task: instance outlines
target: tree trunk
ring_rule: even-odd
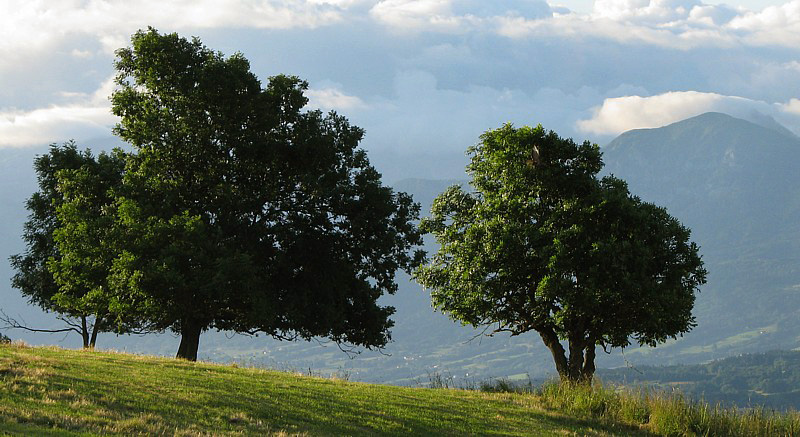
[[[196,361],[199,344],[199,339],[204,325],[192,319],[188,319],[181,322],[181,340],[176,357],[180,359],[185,359],[191,361]]]
[[[87,319],[85,315],[81,315],[81,332],[83,343],[83,347],[84,349],[88,349],[90,348],[90,344],[89,331],[87,325]]]
[[[568,361],[566,357],[566,352],[560,343],[557,335],[551,329],[543,329],[538,331],[544,343],[548,348],[550,350],[556,365],[556,368],[562,382],[569,380],[569,370]]]
[[[555,332],[550,329],[542,329],[538,331],[544,343],[548,348],[551,351],[561,382],[572,383],[591,384],[595,370],[595,341],[591,339],[580,338],[576,340],[571,339],[569,342],[569,357],[567,357],[566,350],[561,344]]]
[[[590,340],[586,347],[584,362],[582,372],[582,381],[586,383],[591,384],[596,369],[595,366],[596,346],[595,342]]]
[[[568,359],[569,371],[569,380],[572,382],[577,382],[582,381],[583,377],[582,372],[584,364],[584,353],[585,341],[582,334],[574,334],[568,341],[570,354]]]
[[[92,328],[91,336],[89,344],[89,349],[94,349],[96,344],[97,337],[100,330],[101,330],[102,318],[96,316],[94,324]]]

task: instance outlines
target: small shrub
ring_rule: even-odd
[[[350,370],[344,369],[340,367],[335,373],[331,374],[330,378],[336,380],[346,381],[350,381],[352,374]]]
[[[519,388],[515,384],[509,380],[504,378],[500,378],[495,380],[485,381],[480,384],[481,391],[495,393],[515,393],[519,392]]]
[[[479,384],[479,388],[481,391],[493,393],[534,393],[535,388],[532,380],[528,377],[527,381],[523,382],[515,382],[505,378],[501,378],[493,380],[484,381]]]
[[[453,387],[454,381],[454,377],[450,374],[444,375],[438,371],[436,372],[428,372],[429,388],[440,389],[448,389]]]
[[[0,334],[0,344],[7,344],[11,343],[11,339],[7,336],[1,333]]]

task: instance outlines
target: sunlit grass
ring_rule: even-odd
[[[677,436],[736,436],[749,437],[800,436],[800,412],[781,412],[760,408],[741,410],[687,400],[678,392],[669,392],[654,390],[634,390],[596,384],[592,387],[553,383],[549,383],[533,391],[540,395],[540,401],[548,408],[583,417],[590,417],[613,422],[620,422],[638,426],[658,435]]]
[[[384,386],[313,377],[300,374],[105,352],[94,352],[2,345],[0,349],[0,433],[27,435],[161,435],[442,435],[646,435],[635,427],[592,418],[575,416],[546,408],[538,395]]]
[[[800,434],[800,414],[757,409],[736,410],[683,399],[679,394],[652,390],[634,390],[596,384],[593,388],[552,383],[540,387],[504,380],[472,385],[473,390],[456,389],[447,383],[448,379],[431,375],[430,386],[442,389],[398,387],[349,382],[343,379],[314,377],[302,374],[107,352],[89,352],[15,345],[0,345],[0,435],[182,435],[546,435],[794,436]]]

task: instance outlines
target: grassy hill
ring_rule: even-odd
[[[631,393],[621,389],[597,387],[590,389],[549,384],[533,391],[517,392],[505,380],[483,385],[481,390],[439,389],[387,386],[328,379],[292,373],[126,354],[30,347],[19,344],[0,344],[0,435],[305,435],[579,435],[583,436],[660,435],[791,436],[800,434],[800,413],[777,413],[760,409],[741,412],[685,402],[681,398],[653,392]]]
[[[600,419],[580,419],[546,409],[540,399],[534,395],[384,386],[313,377],[296,374],[133,355],[2,345],[0,349],[0,434],[41,435],[113,434],[240,435],[289,434],[314,435],[574,435],[648,435],[634,427]]]

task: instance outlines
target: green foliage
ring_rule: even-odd
[[[0,344],[6,344],[11,342],[11,339],[7,336],[1,333],[0,334]]]
[[[0,345],[0,433],[27,435],[269,435],[503,435],[507,436],[612,435],[648,435],[628,425],[592,419],[577,418],[545,409],[537,396],[457,390],[442,390],[374,385],[311,377],[298,374],[133,355]]]
[[[48,311],[53,311],[67,317],[81,319],[81,323],[67,322],[84,337],[84,347],[93,346],[98,331],[128,332],[133,326],[122,322],[112,324],[109,320],[108,301],[104,294],[108,287],[106,280],[115,254],[111,250],[110,241],[114,227],[113,192],[121,183],[125,159],[124,153],[116,149],[111,154],[101,153],[96,159],[89,150],[79,151],[73,141],[60,145],[52,145],[48,153],[34,159],[34,168],[37,174],[39,191],[33,194],[26,204],[30,214],[23,231],[23,239],[27,246],[26,253],[11,256],[11,265],[17,270],[11,284],[33,303]],[[94,315],[93,326],[87,326],[87,319]]]
[[[125,322],[130,319],[117,315],[114,321],[110,320],[109,301],[107,293],[109,286],[107,279],[117,254],[115,250],[115,241],[121,238],[116,222],[116,207],[114,193],[121,185],[126,156],[121,150],[114,150],[111,154],[101,153],[95,160],[89,152],[85,152],[86,161],[80,168],[59,170],[58,174],[58,190],[62,197],[62,203],[56,207],[56,215],[60,226],[53,230],[53,235],[60,257],[48,261],[48,267],[59,287],[59,291],[51,299],[63,307],[89,314],[97,314],[104,328],[126,333],[132,326]]]
[[[138,151],[128,158],[123,184],[117,195],[118,221],[125,238],[119,238],[110,280],[113,313],[123,316],[133,314],[153,327],[182,333],[178,356],[196,360],[199,333],[210,328],[271,335],[278,338],[327,337],[339,343],[381,348],[390,338],[392,308],[376,304],[381,294],[396,292],[395,273],[398,269],[410,270],[420,262],[422,253],[409,253],[422,239],[414,224],[420,209],[409,196],[386,187],[358,144],[365,132],[334,112],[305,111],[307,83],[295,77],[275,76],[263,88],[241,53],[226,58],[202,45],[198,39],[190,41],[173,34],[163,35],[151,28],[133,35],[131,47],[117,51],[117,89],[112,96],[112,111],[122,119],[114,131]]]
[[[497,324],[495,331],[507,331],[515,335],[534,330],[551,350],[559,373],[565,380],[590,380],[593,373],[595,347],[625,347],[633,340],[640,344],[654,345],[687,332],[695,325],[691,313],[697,288],[706,281],[697,246],[689,241],[689,231],[663,209],[632,196],[624,182],[612,176],[596,177],[603,165],[599,148],[587,141],[580,145],[541,128],[515,128],[509,124],[483,134],[479,144],[467,150],[472,160],[467,169],[474,192],[466,192],[459,186],[452,186],[434,200],[430,218],[423,219],[421,230],[434,234],[441,247],[430,263],[416,270],[415,279],[431,290],[433,305],[455,319],[474,326]],[[559,341],[568,340],[569,357]]]
[[[54,232],[61,225],[55,210],[63,203],[63,195],[58,189],[58,175],[60,171],[78,169],[94,159],[88,151],[78,152],[76,144],[69,142],[62,146],[52,145],[49,153],[38,157],[33,161],[39,185],[39,191],[33,194],[25,204],[30,214],[24,226],[22,237],[28,248],[25,253],[12,256],[10,260],[13,268],[17,270],[12,279],[12,285],[28,298],[31,303],[39,306],[48,311],[65,312],[70,310],[58,306],[52,298],[60,290],[47,266],[50,259],[57,259],[61,257],[54,239]]]

